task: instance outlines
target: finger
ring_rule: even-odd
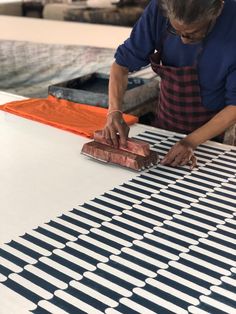
[[[103,130],[103,136],[105,139],[107,143],[107,144],[112,145],[112,142],[110,132],[108,128],[107,128]]]
[[[175,149],[175,147],[172,147],[169,152],[165,155],[161,162],[161,164],[165,165],[169,165],[174,162],[175,159],[178,153]]]
[[[192,158],[193,154],[189,152],[186,152],[183,157],[182,159],[182,163],[181,161],[180,166],[183,166],[189,164]]]
[[[102,128],[102,138],[106,139],[107,135],[107,131],[108,133],[106,126],[103,130]]]
[[[174,157],[174,155],[172,158],[172,155],[169,151],[163,158],[161,161],[161,164],[165,165],[169,165],[172,161],[173,163]]]
[[[185,154],[180,154],[176,156],[174,160],[170,165],[173,167],[177,167],[178,166],[182,164],[180,163],[184,162],[182,161],[186,159]]]
[[[122,125],[118,127],[118,131],[120,136],[120,145],[124,147],[127,147],[127,140],[130,128],[125,124],[123,125],[122,123]]]
[[[180,143],[176,143],[168,152],[164,157],[161,162],[161,164],[165,165],[169,165],[173,162],[174,162],[175,159],[178,154],[180,154],[182,149],[180,145],[178,144]]]
[[[188,158],[184,158],[180,164],[180,166],[184,166],[188,164],[190,161],[190,159]]]
[[[196,166],[197,168],[197,159],[195,155],[193,155],[190,161],[191,161],[191,165],[190,168],[191,170],[195,168]]]
[[[113,129],[111,129],[110,132],[110,136],[112,144],[115,148],[118,148],[119,145],[118,136],[117,132]]]

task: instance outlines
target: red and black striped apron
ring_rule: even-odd
[[[157,127],[168,130],[181,133],[188,134],[201,126],[211,119],[218,111],[211,111],[205,108],[202,102],[197,69],[197,65],[180,67],[165,66],[160,64],[161,56],[161,52],[156,52],[150,56],[150,60],[153,71],[157,73],[161,78],[160,87],[159,103],[157,109],[155,125]]]

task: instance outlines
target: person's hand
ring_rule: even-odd
[[[161,162],[161,164],[166,165],[173,166],[171,167],[183,166],[189,164],[191,170],[195,167],[197,166],[197,159],[194,154],[194,151],[190,144],[184,139],[182,139],[174,145],[164,157]]]
[[[103,136],[108,144],[112,145],[116,148],[118,148],[120,143],[123,147],[126,147],[126,143],[128,135],[130,129],[124,120],[122,116],[122,113],[118,111],[113,111],[115,112],[110,112],[108,115],[106,124],[103,130]]]

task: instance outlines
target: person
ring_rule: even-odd
[[[236,0],[151,0],[132,30],[129,38],[116,49],[115,60],[111,67],[109,85],[109,104],[107,120],[103,131],[103,135],[107,142],[117,147],[119,134],[121,145],[126,145],[129,129],[122,117],[122,101],[127,85],[128,74],[151,64],[152,68],[160,77],[160,90],[156,116],[156,127],[186,134],[184,138],[175,144],[164,157],[161,162],[163,165],[178,166],[189,164],[191,168],[195,167],[197,162],[194,152],[197,146],[210,139],[217,138],[222,140],[225,130],[236,123]]]

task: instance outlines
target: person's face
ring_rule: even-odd
[[[169,21],[169,24],[167,31],[168,30],[171,34],[179,36],[184,44],[191,44],[199,42],[203,40],[209,32],[214,22],[213,20],[209,20],[201,22],[197,22],[190,24],[185,24],[182,22],[178,20],[173,19]]]

